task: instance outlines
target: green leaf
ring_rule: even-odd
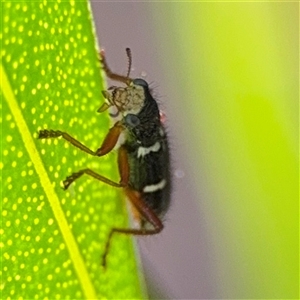
[[[92,157],[60,139],[37,140],[37,131],[45,128],[65,131],[92,149],[98,149],[109,129],[109,119],[105,113],[97,114],[97,110],[104,100],[101,94],[103,87],[89,8],[85,1],[2,2],[1,56],[2,60],[1,66],[2,158],[1,162],[2,194],[2,223],[1,227],[2,267],[2,278],[1,282],[2,299],[53,299],[140,298],[144,296],[134,256],[132,241],[128,236],[115,235],[112,240],[105,271],[101,266],[101,258],[111,227],[128,227],[127,212],[121,191],[85,176],[79,179],[65,192],[61,187],[61,182],[71,173],[88,167],[111,179],[118,181],[116,154],[112,153],[102,158]]]

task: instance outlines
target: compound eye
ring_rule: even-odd
[[[135,127],[139,125],[140,124],[140,120],[139,119],[136,115],[132,114],[128,114],[125,116],[125,120],[126,124],[130,126],[131,127]]]
[[[145,80],[138,78],[133,80],[133,84],[138,85],[143,87],[148,88],[148,84]]]

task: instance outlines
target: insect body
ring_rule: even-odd
[[[127,76],[118,75],[110,71],[107,64],[103,53],[101,53],[101,62],[108,77],[126,84],[125,88],[114,86],[102,92],[108,103],[104,103],[97,112],[102,112],[111,107],[115,107],[122,118],[110,129],[100,148],[95,151],[88,148],[72,137],[68,133],[57,130],[40,130],[39,139],[62,137],[76,147],[89,154],[96,156],[102,156],[107,154],[115,148],[118,142],[122,141],[118,149],[118,164],[120,176],[120,182],[118,183],[96,173],[90,169],[83,169],[72,174],[63,181],[65,190],[76,180],[84,174],[115,187],[122,188],[132,205],[138,213],[140,222],[140,228],[112,228],[108,238],[103,256],[102,264],[106,266],[106,257],[108,253],[111,239],[114,233],[118,233],[138,235],[149,235],[158,233],[164,228],[161,219],[168,208],[170,199],[169,149],[165,130],[160,120],[159,107],[151,94],[147,82],[142,79],[129,79],[131,64],[131,53],[127,47],[126,51],[129,59],[129,66]]]

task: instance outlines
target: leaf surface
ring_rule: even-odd
[[[118,182],[116,154],[112,153],[102,158],[91,157],[60,138],[43,140],[36,139],[38,130],[45,128],[64,131],[95,151],[100,145],[109,129],[109,120],[106,114],[97,114],[97,110],[104,101],[101,92],[104,88],[99,65],[89,8],[85,1],[53,2],[41,1],[35,2],[2,2],[1,56],[2,60],[1,66],[2,156],[1,162],[2,182],[2,224],[1,228],[2,242],[2,299],[51,299],[142,298],[143,294],[130,238],[120,235],[113,237],[105,271],[101,266],[101,258],[109,232],[112,227],[126,227],[128,223],[122,192],[84,175],[64,192],[61,183],[68,175],[81,169],[88,168]]]

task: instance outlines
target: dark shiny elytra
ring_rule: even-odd
[[[143,108],[136,116],[139,120],[139,124],[133,127],[127,126],[128,133],[124,146],[127,151],[128,155],[130,170],[129,185],[141,193],[144,201],[154,210],[157,215],[163,216],[169,207],[170,201],[170,164],[168,142],[165,130],[160,121],[159,109],[157,103],[150,93],[147,82],[142,79],[134,79],[132,84],[143,86],[145,94],[145,102]],[[144,193],[143,190],[144,186],[154,185],[165,179],[166,183],[164,188],[151,193]],[[138,152],[141,147],[148,148],[154,145],[155,143],[159,143],[161,148],[157,151],[152,151],[143,157],[138,157]]]

